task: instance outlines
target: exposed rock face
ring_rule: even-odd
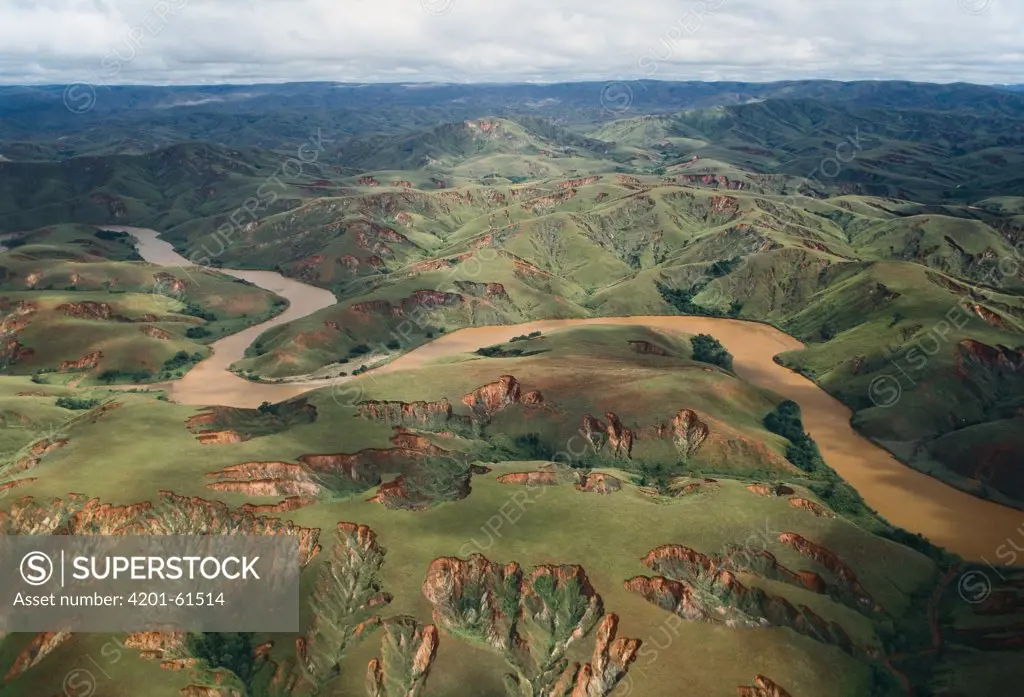
[[[737,688],[740,697],[791,697],[791,694],[765,676],[757,675],[754,679],[755,687],[741,686]]]
[[[957,364],[962,368],[968,361],[992,369],[1015,373],[1024,369],[1024,347],[1013,349],[1002,346],[993,347],[971,339],[965,339],[958,343]]]
[[[423,473],[424,468],[419,463],[430,458],[441,458],[446,462],[453,461],[448,452],[421,436],[400,431],[390,439],[395,448],[368,448],[355,453],[309,454],[299,456],[297,464],[274,461],[257,461],[233,465],[208,475],[217,479],[207,485],[211,489],[244,493],[251,495],[315,498],[325,491],[348,493],[364,490],[381,484],[381,472]],[[452,481],[435,492],[441,499],[462,498],[469,493],[469,474],[463,466],[452,468]],[[385,485],[382,495],[404,496],[406,491],[401,482]],[[424,506],[438,500],[436,496],[430,496],[419,502]],[[415,496],[405,502],[418,500]]]
[[[38,304],[32,301],[19,301],[12,307],[10,306],[7,298],[3,298],[2,306],[0,310],[8,313],[0,321],[0,335],[11,335],[16,334],[25,328],[31,322],[31,318],[38,312]]]
[[[582,697],[607,697],[626,673],[640,646],[639,640],[616,638],[617,619],[613,614],[601,620],[603,605],[582,568],[575,566],[538,566],[527,576],[515,562],[502,566],[491,562],[478,553],[467,560],[443,556],[430,564],[423,586],[424,594],[434,607],[434,621],[449,631],[479,642],[499,652],[514,671],[506,677],[506,683],[516,694],[575,695]],[[597,643],[591,662],[582,666],[569,664],[564,656],[572,645],[590,633],[598,624]]]
[[[496,382],[485,385],[464,396],[461,402],[469,407],[477,418],[487,420],[494,414],[512,404],[537,405],[544,403],[541,393],[535,391],[523,393],[521,384],[514,376],[504,375]]]
[[[496,481],[501,484],[506,484],[523,485],[532,487],[543,486],[556,486],[560,483],[556,474],[552,472],[534,471],[536,472],[527,472],[511,473],[499,476]]]
[[[808,510],[817,517],[835,518],[836,515],[820,504],[804,498],[797,497],[789,499],[789,505],[794,508],[800,508]]]
[[[603,494],[609,494],[621,490],[621,481],[617,478],[611,475],[600,473],[591,473],[580,476],[580,481],[576,484],[576,488],[581,491]]]
[[[218,687],[203,685],[197,685],[193,684],[181,689],[180,693],[181,697],[244,697],[238,690],[225,687]]]
[[[8,682],[37,664],[72,636],[71,632],[63,631],[57,632],[46,632],[37,634],[26,647],[16,657],[13,664],[5,676],[4,682]]]
[[[689,580],[676,580],[659,577],[652,578],[640,576],[625,581],[626,589],[639,594],[650,602],[691,621],[719,623],[734,628],[752,628],[770,626],[785,626],[824,643],[835,645],[852,654],[854,648],[847,634],[838,624],[826,622],[805,606],[795,608],[783,598],[770,595],[757,588],[747,588],[729,571],[712,569],[700,572]]]
[[[624,459],[630,459],[634,440],[634,434],[630,429],[623,426],[617,415],[612,412],[606,412],[605,416],[608,421],[607,432],[607,441],[613,456]]]
[[[197,435],[197,439],[200,444],[207,445],[230,444],[243,442],[246,439],[240,434],[234,431],[212,431],[210,432],[204,432]]]
[[[633,350],[638,353],[643,354],[663,356],[668,356],[672,355],[668,351],[661,347],[646,341],[636,340],[630,340],[628,343]]]
[[[362,186],[376,187],[380,185],[380,183],[375,177],[366,175],[368,176],[363,176],[358,179],[358,184]]]
[[[8,492],[16,487],[29,484],[37,480],[37,478],[32,478],[30,477],[6,482],[0,485],[0,495],[4,495]]]
[[[710,432],[709,428],[692,409],[684,409],[679,411],[672,421],[673,437],[673,442],[680,454],[687,458],[693,457],[708,439]]]
[[[381,645],[382,657],[372,659],[368,664],[366,684],[370,697],[417,697],[423,690],[437,651],[440,634],[434,625],[420,625],[412,616],[387,619],[382,625],[384,632]]]
[[[186,425],[189,430],[197,435],[197,439],[202,443],[229,443],[245,441],[258,436],[281,432],[294,425],[310,423],[317,419],[317,408],[304,397],[300,397],[273,405],[269,408],[206,407],[201,411],[186,420]]]
[[[112,310],[109,304],[90,301],[75,303],[67,303],[57,306],[56,310],[62,312],[68,316],[87,319],[107,320],[111,319],[113,315]]]
[[[774,556],[765,550],[731,546],[723,555],[706,555],[680,545],[665,545],[650,552],[643,560],[644,564],[662,576],[655,577],[636,577],[626,582],[626,588],[641,595],[649,601],[686,619],[719,623],[732,627],[785,626],[824,643],[838,646],[851,655],[862,656],[865,650],[854,646],[842,627],[835,623],[825,621],[806,606],[794,607],[782,597],[771,595],[758,588],[747,588],[736,579],[735,572],[745,572],[827,594],[835,600],[867,612],[873,611],[876,606],[865,607],[861,596],[851,593],[851,587],[846,581],[830,587],[816,573],[806,572],[795,573],[779,565]]]
[[[58,369],[60,372],[81,371],[91,370],[96,368],[103,356],[102,351],[97,351],[88,354],[76,360],[68,360],[60,363]]]
[[[0,535],[165,535],[169,534],[192,535],[240,534],[255,535],[289,535],[298,537],[300,562],[304,565],[321,551],[318,543],[319,529],[299,527],[290,521],[259,517],[244,511],[231,509],[223,502],[180,496],[168,491],[160,491],[156,503],[146,502],[121,506],[113,506],[80,494],[70,494],[63,499],[54,499],[46,504],[40,504],[30,497],[19,499],[6,511],[0,511]]]
[[[746,487],[748,490],[759,495],[769,497],[780,497],[792,495],[796,492],[791,488],[785,485],[780,484],[772,486],[764,484],[752,484]]]
[[[360,314],[376,314],[395,317],[404,317],[404,310],[398,306],[393,306],[390,302],[382,300],[367,301],[354,303],[348,308],[354,312]]]
[[[588,414],[583,417],[580,431],[596,451],[600,452],[606,443],[612,455],[623,459],[630,459],[634,440],[634,434],[632,430],[623,426],[618,416],[611,412],[606,412],[604,417],[608,420],[607,424]]]
[[[455,306],[460,305],[465,302],[464,297],[458,294],[434,290],[417,290],[410,296],[402,301],[402,306],[415,306],[424,307],[430,309]]]
[[[276,504],[264,504],[260,505],[248,503],[239,507],[240,511],[256,515],[265,514],[283,513],[316,503],[317,499],[311,497],[291,496]]]
[[[787,532],[779,536],[780,542],[792,547],[802,554],[816,561],[826,568],[836,576],[838,582],[848,590],[856,600],[858,608],[866,612],[880,612],[882,609],[859,581],[854,571],[829,550],[795,533]]]
[[[345,651],[352,643],[369,629],[381,625],[381,619],[375,615],[375,609],[391,602],[391,596],[382,590],[379,578],[386,551],[377,542],[376,534],[367,526],[343,522],[337,525],[336,541],[329,558],[322,566],[310,599],[312,621],[304,636],[296,640],[297,658],[315,685],[321,685],[339,672],[339,665]]]
[[[580,431],[596,451],[600,451],[607,441],[607,428],[604,423],[588,414],[583,417]]]
[[[172,338],[171,334],[165,330],[151,325],[143,325],[139,327],[141,333],[152,338],[163,340],[168,340]]]
[[[559,188],[576,188],[598,182],[601,176],[595,175],[587,177],[572,179],[558,183]]]
[[[504,285],[500,283],[481,283],[466,281],[456,281],[455,285],[460,290],[468,294],[485,298],[492,301],[498,301],[511,302]]]
[[[446,399],[434,402],[417,401],[409,403],[397,401],[366,401],[358,404],[358,414],[362,417],[384,422],[390,425],[410,426],[424,428],[444,428],[453,417],[452,406]]]
[[[140,649],[142,658],[151,660],[156,659],[162,659],[166,651],[179,651],[184,648],[186,635],[182,632],[157,632],[137,632],[128,634],[123,643],[124,648]]]
[[[159,272],[153,275],[155,286],[171,293],[178,294],[183,292],[187,289],[188,285],[187,281],[179,279],[170,273],[164,272]]]
[[[677,177],[677,181],[689,184],[693,184],[709,186],[716,186],[727,189],[736,190],[744,189],[744,182],[737,180],[730,180],[727,176],[712,174],[699,175],[695,174],[693,175],[681,175]]]

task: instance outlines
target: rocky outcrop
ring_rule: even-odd
[[[375,187],[380,185],[380,183],[375,177],[367,175],[368,176],[363,176],[358,179],[358,184],[362,186]]]
[[[156,660],[163,659],[166,652],[178,652],[184,649],[186,636],[184,632],[163,632],[150,631],[129,633],[124,640],[123,645],[126,648],[136,649],[140,651],[140,657],[149,660]]]
[[[188,282],[178,278],[171,274],[166,272],[157,272],[153,277],[155,286],[164,292],[168,292],[174,294],[184,293],[188,286]]]
[[[424,594],[434,607],[433,615],[435,623],[450,632],[477,642],[498,652],[515,671],[506,677],[506,683],[517,694],[579,695],[583,697],[607,697],[625,674],[640,648],[640,640],[616,638],[617,619],[613,614],[603,618],[603,604],[580,566],[539,566],[527,575],[515,562],[504,565],[494,564],[478,553],[466,560],[450,557],[435,559],[430,565],[423,586]],[[590,664],[570,665],[564,655],[580,640],[597,627],[596,646]]]
[[[476,418],[486,420],[509,405],[518,404],[529,406],[543,405],[543,397],[540,392],[535,391],[523,393],[521,383],[512,375],[503,375],[496,382],[485,385],[464,396],[461,402],[469,407]]]
[[[638,594],[650,602],[687,620],[721,624],[733,628],[753,628],[773,626],[790,627],[795,631],[827,644],[837,646],[852,655],[856,651],[848,635],[838,624],[825,621],[806,606],[795,607],[782,597],[772,596],[758,588],[749,588],[740,583],[732,572],[713,568],[705,569],[698,567],[695,574],[685,579],[634,577],[625,582],[626,589]]]
[[[378,608],[390,603],[392,597],[381,589],[380,575],[386,552],[379,544],[375,533],[369,527],[344,521],[336,526],[336,541],[326,562],[322,565],[309,601],[312,619],[304,635],[296,641],[297,658],[314,685],[321,685],[338,673],[342,657],[351,644],[369,629],[381,625],[381,619],[375,614]]]
[[[752,484],[746,487],[747,490],[762,496],[771,497],[780,497],[789,496],[795,493],[792,488],[782,484],[773,485],[761,484]]]
[[[304,565],[319,553],[319,529],[299,527],[290,521],[260,517],[241,510],[233,510],[222,502],[182,496],[166,491],[159,491],[156,501],[116,506],[79,494],[69,494],[63,499],[54,499],[44,505],[27,496],[18,500],[6,511],[0,511],[0,534],[15,535],[209,535],[237,534],[242,535],[285,535],[298,537],[300,562]]]
[[[501,484],[508,484],[521,485],[533,487],[542,486],[556,486],[560,484],[559,479],[555,472],[537,471],[532,472],[525,472],[509,473],[498,477],[497,482]]]
[[[612,412],[606,412],[605,416],[608,421],[606,429],[608,446],[613,457],[624,459],[631,459],[634,437],[633,432],[622,424],[617,415]]]
[[[599,175],[588,176],[588,177],[572,179],[560,182],[558,185],[559,188],[576,188],[598,182],[600,179]]]
[[[382,658],[374,658],[368,663],[366,683],[369,697],[416,697],[422,693],[436,654],[439,642],[439,634],[435,625],[422,625],[412,617],[404,616],[385,620],[382,624],[384,634],[381,645]]]
[[[855,598],[858,609],[867,612],[881,612],[882,609],[859,581],[854,571],[829,550],[795,533],[786,532],[779,535],[779,542],[794,548],[803,555],[809,557],[829,570],[836,578],[839,585],[847,590]]]
[[[35,302],[22,300],[11,306],[7,298],[3,298],[3,302],[0,310],[7,313],[0,321],[0,335],[4,336],[17,334],[30,324],[32,317],[38,313],[38,304]]]
[[[970,362],[991,369],[1016,373],[1024,369],[1024,346],[1014,349],[1003,346],[994,347],[971,339],[966,339],[959,342],[957,354],[957,364],[962,373],[965,363]]]
[[[588,473],[580,476],[580,480],[576,485],[576,489],[580,491],[604,494],[609,494],[621,490],[621,481],[617,478],[611,475],[600,473]]]
[[[84,371],[91,370],[97,367],[100,361],[103,357],[102,351],[95,351],[87,354],[76,360],[67,360],[60,363],[58,367],[58,372]]]
[[[173,336],[168,332],[158,327],[150,325],[143,325],[139,327],[140,332],[146,336],[160,340],[170,340]]]
[[[584,416],[581,424],[580,431],[596,452],[600,452],[607,441],[607,428],[603,422],[588,414]]]
[[[214,431],[204,432],[197,435],[197,439],[200,444],[207,445],[233,444],[242,442],[246,440],[242,435],[235,431]]]
[[[459,290],[471,295],[484,298],[491,301],[498,301],[509,302],[511,301],[503,284],[499,283],[482,283],[466,281],[456,281],[455,284]]]
[[[42,459],[48,454],[67,445],[68,439],[52,439],[47,437],[39,440],[31,444],[26,454],[16,460],[12,467],[11,465],[4,474],[10,475],[22,473],[33,469],[38,466]]]
[[[0,498],[3,498],[7,493],[15,488],[37,481],[37,478],[30,477],[6,482],[0,484]]]
[[[85,319],[104,320],[109,320],[114,316],[110,304],[90,301],[84,301],[76,303],[65,303],[56,307],[57,312],[62,312],[67,316]]]
[[[735,190],[739,190],[745,187],[744,182],[737,180],[730,180],[726,175],[706,174],[702,175],[696,174],[691,175],[680,175],[675,178],[677,182],[694,185],[715,186],[726,189]]]
[[[354,303],[348,307],[352,312],[363,315],[370,314],[374,314],[395,317],[404,317],[404,310],[399,306],[392,305],[389,301],[381,300],[373,300]]]
[[[354,453],[308,454],[300,456],[296,464],[276,461],[254,461],[231,466],[207,475],[217,480],[206,485],[211,489],[260,496],[283,496],[313,499],[325,492],[339,494],[359,492],[381,484],[381,472],[422,473],[423,468],[429,468],[431,458],[439,458],[446,463],[455,461],[448,452],[421,436],[401,431],[390,439],[394,448],[369,448]],[[439,499],[461,498],[469,493],[469,473],[464,466],[452,467],[452,482],[438,483],[438,490],[432,495],[426,495],[421,504],[426,505]],[[405,490],[400,481],[384,485],[382,495],[392,494],[402,497]],[[418,495],[407,499],[418,502]],[[464,477],[465,482],[455,482],[460,477]]]
[[[257,515],[283,513],[316,503],[318,499],[311,497],[291,496],[275,504],[255,504],[247,503],[239,507],[240,511]]]
[[[710,434],[710,429],[693,410],[683,409],[678,412],[672,421],[673,442],[677,449],[684,458],[692,458],[707,440]]]
[[[412,306],[430,309],[455,307],[464,303],[465,299],[462,295],[434,290],[417,290],[410,296],[402,300],[402,306],[407,307]]]
[[[790,693],[765,676],[757,675],[754,679],[755,687],[741,686],[737,688],[739,697],[791,697]]]
[[[337,259],[338,263],[344,266],[353,272],[357,272],[365,268],[375,271],[381,269],[385,266],[385,262],[379,256],[371,255],[365,258],[360,258],[353,255],[346,254]]]
[[[749,588],[737,581],[736,574],[742,573],[785,583],[826,595],[837,601],[866,613],[874,612],[877,606],[863,603],[863,596],[851,592],[851,585],[843,580],[830,586],[818,574],[808,571],[794,572],[778,564],[774,555],[763,549],[731,545],[722,554],[708,555],[680,545],[664,545],[653,550],[641,561],[660,576],[654,578],[636,577],[626,582],[627,589],[640,594],[648,600],[687,619],[720,623],[735,627],[786,626],[822,642],[835,645],[854,655],[862,655],[862,649],[854,647],[842,627],[823,620],[806,606],[794,607],[783,598],[771,595],[758,588]]]
[[[244,697],[243,693],[233,688],[194,684],[183,688],[180,691],[181,697]]]
[[[71,632],[63,631],[37,633],[26,647],[16,656],[14,661],[4,678],[4,682],[9,682],[29,669],[36,665],[72,636]]]
[[[452,405],[445,399],[433,402],[419,401],[409,403],[398,401],[364,401],[357,405],[358,413],[361,417],[384,422],[390,425],[407,426],[436,429],[444,428],[453,417]]]
[[[809,511],[817,517],[836,518],[835,514],[820,504],[816,502],[803,498],[797,497],[789,498],[789,505],[794,508],[804,509]]]
[[[638,353],[647,355],[668,356],[672,355],[665,349],[647,341],[637,340],[630,340],[629,343],[631,349]]]

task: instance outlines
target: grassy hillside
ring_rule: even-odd
[[[929,634],[918,604],[947,560],[940,554],[931,558],[886,538],[892,532],[857,503],[830,501],[815,494],[828,471],[804,472],[785,460],[787,440],[765,429],[765,416],[778,409],[778,397],[753,388],[718,366],[696,360],[690,337],[622,327],[590,327],[542,334],[418,369],[362,378],[359,399],[341,401],[330,389],[309,394],[307,411],[314,417],[234,444],[204,445],[185,425],[198,411],[141,394],[49,386],[26,395],[27,378],[0,378],[5,413],[34,424],[49,417],[56,394],[98,399],[100,404],[35,436],[66,441],[28,465],[7,464],[4,474],[18,485],[0,515],[4,532],[26,532],[36,506],[45,507],[54,523],[68,519],[69,490],[118,506],[147,502],[158,524],[188,520],[213,530],[245,503],[255,515],[277,516],[317,531],[325,549],[304,572],[303,616],[312,620],[313,581],[331,555],[338,520],[368,525],[386,554],[379,581],[395,599],[377,612],[428,623],[436,606],[428,572],[440,557],[481,553],[491,560],[524,565],[578,564],[619,624],[618,633],[663,649],[637,654],[625,676],[643,695],[670,695],[684,677],[704,695],[729,695],[759,672],[799,694],[883,695],[897,694],[896,678],[881,666],[886,654],[926,649]],[[782,598],[822,621],[835,623],[852,642],[845,650],[839,635],[802,636],[769,610],[767,624],[759,629],[729,628],[712,618],[746,599],[711,594],[694,603],[713,612],[706,621],[675,621],[627,580],[650,571],[640,559],[662,545],[682,545],[704,555],[728,554],[753,597]],[[451,694],[473,679],[480,694],[501,694],[502,652],[486,642],[444,631],[424,694]],[[34,667],[13,669],[32,637],[11,634],[0,649],[5,692],[17,695],[53,692],[67,663],[92,645],[93,637],[75,634],[43,653]],[[213,679],[202,667],[171,672],[125,648],[119,690],[174,695],[183,686]],[[343,689],[358,693],[379,633],[338,646]],[[294,636],[258,636],[275,644],[258,675],[292,671]],[[761,565],[767,551],[785,568],[814,570],[824,585],[817,591],[788,581],[776,567]],[[810,556],[785,542],[784,532],[815,542],[848,565],[840,578],[831,556]],[[343,481],[318,463],[326,457],[353,464],[359,478]],[[857,610],[850,594],[850,575],[881,609]],[[186,497],[224,502],[201,517]],[[583,637],[568,655],[586,661],[594,639]],[[300,482],[306,487],[295,507],[279,505]],[[586,441],[569,445],[585,416],[591,420]],[[291,694],[304,694],[316,684],[316,673],[305,678]],[[352,622],[339,606],[327,605],[333,622]],[[171,642],[162,656],[168,661],[187,654]],[[667,645],[657,635],[666,626],[681,640]],[[277,695],[260,679],[251,694]],[[497,511],[514,513],[511,522],[494,523]],[[219,424],[256,423],[237,414]],[[440,454],[459,468],[437,470]],[[914,679],[927,678],[929,665],[917,665]],[[694,658],[714,670],[691,671]],[[519,483],[532,471],[541,485]],[[150,435],[145,441],[133,436],[144,425]],[[265,463],[264,475],[244,463]],[[436,477],[455,476],[453,489]],[[283,465],[300,462],[301,476]],[[452,412],[429,406],[446,400]],[[115,518],[100,518],[94,524],[112,526]],[[543,635],[527,635],[527,642],[543,642]],[[765,610],[743,604],[747,613]]]

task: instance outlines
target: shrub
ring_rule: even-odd
[[[100,404],[100,399],[89,399],[64,396],[56,399],[56,406],[66,409],[75,410],[86,410],[91,409]]]
[[[731,371],[733,367],[733,358],[730,354],[720,342],[712,336],[707,334],[701,334],[691,338],[691,343],[693,351],[693,359],[699,361],[716,365]]]
[[[385,345],[387,349],[392,350],[398,350],[400,347],[400,343],[397,339],[393,339],[388,341]]]
[[[186,337],[192,339],[200,339],[208,337],[212,335],[212,332],[205,327],[201,326],[194,326],[196,327],[191,327],[186,330]]]
[[[369,346],[365,344],[359,344],[352,347],[349,351],[349,356],[359,356],[364,355],[370,353],[371,350]]]
[[[247,688],[251,687],[256,661],[252,632],[218,633],[205,632],[189,635],[186,642],[189,652],[212,668],[223,668],[233,672]]]
[[[198,305],[191,303],[187,303],[185,307],[181,312],[186,315],[197,317],[209,321],[215,321],[216,317],[213,313]]]

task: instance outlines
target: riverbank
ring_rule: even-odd
[[[520,324],[468,328],[446,334],[372,371],[376,374],[421,368],[433,361],[506,341],[515,335],[585,324],[644,326],[668,332],[713,334],[733,355],[735,373],[744,380],[800,404],[805,427],[818,444],[826,463],[861,494],[867,504],[895,525],[920,534],[955,553],[972,560],[991,559],[1024,519],[1022,512],[965,493],[901,463],[891,453],[857,433],[851,425],[852,411],[809,379],[775,362],[775,355],[804,348],[803,343],[767,324],[740,320],[689,316],[639,316],[536,321]],[[184,404],[254,407],[264,401],[279,402],[332,383],[328,380],[303,383],[266,384],[250,382],[230,372],[230,365],[244,356],[245,350],[261,333],[274,326],[298,319],[337,302],[332,293],[271,272],[217,269],[284,296],[292,304],[286,312],[268,321],[213,343],[213,356],[198,364],[186,377],[169,385],[171,399]],[[140,254],[148,261],[165,266],[190,266],[156,231],[120,227],[138,238]]]

